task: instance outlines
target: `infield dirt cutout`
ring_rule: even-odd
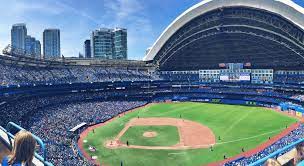
[[[105,147],[112,149],[121,148],[147,149],[162,149],[166,150],[173,149],[171,150],[188,149],[193,149],[208,148],[216,143],[215,135],[213,134],[212,130],[205,126],[199,123],[187,120],[182,119],[170,118],[132,118],[125,126],[115,138],[114,140],[110,140],[105,143]],[[176,145],[170,146],[147,146],[131,145],[127,146],[126,144],[121,142],[120,139],[131,126],[176,126],[178,129],[180,140]],[[148,131],[143,134],[149,137],[155,137],[157,133]]]

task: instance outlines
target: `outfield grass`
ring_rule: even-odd
[[[127,130],[121,138],[120,140],[125,143],[128,141],[130,145],[150,146],[172,146],[178,143],[179,143],[179,135],[177,127],[173,126],[133,126]],[[146,132],[147,131],[152,131],[157,132],[157,136],[152,138],[147,138],[143,136],[144,132]]]
[[[240,153],[242,147],[246,150],[251,149],[268,140],[268,138],[278,134],[287,127],[298,120],[286,116],[274,111],[259,107],[252,107],[232,105],[211,104],[186,102],[184,103],[167,103],[157,104],[142,108],[117,119],[110,123],[95,130],[95,134],[89,133],[86,139],[89,142],[83,145],[86,150],[90,144],[97,147],[98,151],[94,153],[87,151],[90,155],[97,155],[101,163],[105,163],[111,166],[118,166],[122,160],[126,166],[200,166],[208,163],[222,160],[224,155],[228,157],[234,156]],[[195,121],[207,126],[213,131],[217,139],[220,135],[221,140],[217,140],[217,144],[212,152],[208,149],[182,150],[152,150],[130,149],[125,148],[117,149],[108,149],[103,146],[107,140],[113,139],[123,129],[125,124],[131,119],[137,117],[164,117],[179,118],[181,114],[184,119]]]

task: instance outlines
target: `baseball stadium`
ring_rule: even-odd
[[[59,166],[91,166],[95,165],[108,166],[219,166],[250,166],[271,165],[275,162],[280,165],[304,165],[304,69],[304,8],[289,0],[204,0],[186,10],[171,23],[148,50],[142,60],[109,60],[64,58],[60,59],[39,59],[27,56],[24,51],[9,46],[4,49],[0,57],[0,161],[13,150],[16,134],[22,130],[30,131],[37,143],[32,165]]]

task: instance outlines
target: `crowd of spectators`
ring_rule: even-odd
[[[213,98],[224,99],[224,98],[229,99],[235,99],[251,101],[259,101],[265,103],[274,103],[278,104],[282,102],[290,102],[294,93],[290,92],[280,92],[273,90],[260,89],[246,88],[241,88],[237,87],[233,88],[217,87],[206,87],[206,86],[203,88],[173,88],[169,90],[171,92],[179,93],[182,97],[182,95],[189,97]],[[160,92],[160,89],[155,91]],[[168,92],[168,90],[167,91],[163,90],[163,92]]]
[[[79,159],[72,149],[72,141],[71,134],[69,130],[83,122],[90,124],[92,124],[104,122],[123,112],[146,104],[146,102],[129,102],[125,101],[109,102],[100,102],[96,102],[67,104],[60,104],[52,107],[46,108],[36,112],[29,120],[25,122],[24,126],[28,126],[27,128],[33,133],[42,139],[46,143],[46,147],[49,155],[48,157],[49,161],[55,165],[71,165],[78,166],[84,165],[83,161]]]
[[[278,104],[283,102],[287,102],[289,101],[281,98],[276,98],[264,96],[244,96],[243,98],[244,100],[253,101],[263,102],[270,103]]]
[[[193,93],[193,91],[197,92],[214,93],[221,93],[230,94],[249,95],[256,95],[272,97],[290,98],[294,93],[286,93],[278,92],[274,90],[270,90],[258,88],[258,89],[253,88],[249,88],[235,87],[234,88],[228,87],[211,87],[212,86],[208,87],[200,88],[193,89],[180,89],[180,91],[189,91],[191,90]]]
[[[9,121],[13,121],[41,138],[46,145],[48,156],[47,160],[56,165],[68,165],[66,166],[74,165],[76,166],[91,165],[91,164],[79,158],[77,151],[73,150],[72,143],[77,135],[73,135],[69,130],[81,123],[94,124],[103,122],[108,120],[123,112],[146,104],[146,102],[140,101],[113,101],[91,100],[85,100],[88,99],[92,99],[106,96],[117,95],[124,95],[117,92],[109,93],[111,92],[97,92],[95,93],[87,93],[71,94],[55,96],[35,97],[22,100],[18,99],[18,100],[9,101],[0,105],[1,112],[0,117],[0,125],[5,126]]]
[[[300,101],[304,101],[304,95],[295,95],[290,98],[295,99]]]
[[[304,75],[302,74],[275,74],[274,77],[274,83],[292,84],[303,84],[304,82]]]
[[[118,95],[118,92],[96,92],[94,93],[76,93],[52,96],[37,97],[23,98],[17,97],[6,101],[1,103],[0,108],[2,112],[0,115],[0,126],[6,126],[6,124],[10,121],[14,122],[23,126],[23,122],[27,121],[28,117],[31,117],[34,112],[41,109],[62,103],[69,103],[82,101],[88,99],[100,98],[102,96]]]
[[[289,134],[277,141],[275,143],[261,151],[249,157],[247,157],[234,161],[226,163],[225,166],[232,166],[236,165],[240,166],[244,166],[248,165],[265,157],[266,157],[272,153],[289,145],[301,139],[303,139],[304,131],[304,126],[302,123],[298,128],[294,130]],[[280,154],[281,155],[285,154],[287,152]],[[289,150],[291,150],[290,148]]]
[[[50,84],[63,84],[74,83],[97,82],[120,81],[146,81],[158,79],[159,78],[155,75],[143,70],[133,70],[124,68],[120,69],[109,67],[100,67],[78,66],[62,66],[61,68],[47,67],[18,66],[11,64],[0,63],[0,86],[17,85]]]
[[[0,70],[2,71],[0,74],[0,86],[16,85],[49,84],[60,84],[75,83],[98,82],[121,81],[140,81],[161,80],[176,81],[199,82],[199,74],[161,74],[151,73],[146,70],[122,68],[90,66],[77,66],[45,67],[22,65],[9,64],[1,62],[0,65]],[[304,83],[304,75],[290,75],[274,74],[274,83],[283,84],[299,84]],[[219,83],[213,83],[216,84],[221,84]]]
[[[159,74],[162,79],[166,80],[170,80],[191,81],[197,81],[197,82],[201,81],[207,83],[212,80],[213,83],[219,83],[220,81],[220,80],[209,78],[200,78],[198,73],[194,74],[188,73],[184,72],[186,73],[174,73],[176,74],[170,73],[161,73]],[[293,74],[287,73],[289,74],[284,74],[274,73],[273,80],[274,83],[283,84],[304,84],[304,74]]]
[[[192,74],[188,73],[182,74],[174,74],[170,73],[166,74],[162,73],[161,75],[160,73],[160,78],[164,79],[165,80],[174,80],[189,81],[199,81],[199,75],[197,74]]]

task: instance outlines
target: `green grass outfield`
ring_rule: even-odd
[[[133,126],[127,130],[121,138],[120,140],[125,143],[128,141],[130,145],[150,146],[172,146],[178,143],[179,143],[179,135],[178,130],[176,126]],[[157,132],[157,136],[152,138],[147,138],[143,136],[143,133],[148,131],[152,131]]]
[[[124,161],[124,166],[200,166],[209,163],[222,160],[225,153],[228,158],[234,156],[240,153],[243,146],[246,150],[251,149],[268,140],[268,137],[271,137],[279,133],[297,120],[274,111],[259,107],[253,107],[233,105],[212,104],[202,103],[185,102],[183,103],[167,103],[155,104],[139,109],[113,121],[102,127],[95,129],[95,134],[89,133],[86,139],[88,142],[84,144],[84,147],[91,156],[97,155],[101,163],[104,163],[111,166],[116,166],[120,165],[120,161]],[[217,140],[217,144],[212,152],[208,149],[182,150],[153,150],[131,149],[124,148],[118,149],[108,149],[103,146],[106,141],[115,138],[129,120],[136,117],[164,117],[179,118],[181,114],[184,119],[195,121],[207,126],[213,131],[217,139],[220,135],[221,141]],[[89,144],[97,148],[97,152],[93,153],[88,151]]]

